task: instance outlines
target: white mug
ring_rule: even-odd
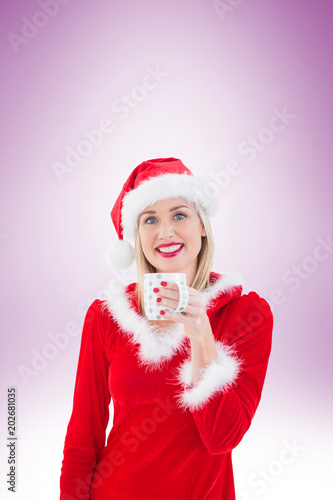
[[[144,274],[144,303],[145,315],[148,320],[166,320],[160,313],[160,309],[176,313],[182,312],[186,307],[188,303],[188,289],[186,283],[186,273],[151,273],[147,274]],[[171,308],[157,302],[157,294],[152,290],[155,288],[163,288],[160,283],[161,281],[170,282],[175,282],[178,287],[179,293],[179,301],[176,309]]]

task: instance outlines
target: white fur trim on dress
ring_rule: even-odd
[[[138,352],[138,356],[140,365],[146,365],[152,370],[160,367],[178,352],[187,348],[187,337],[184,332],[184,325],[181,323],[175,323],[164,330],[157,332],[147,319],[139,314],[133,309],[125,292],[126,286],[119,281],[116,286],[114,280],[109,288],[104,291],[106,298],[105,307],[112,315],[114,319],[119,326],[123,335],[128,335],[131,342],[139,347]],[[212,285],[205,290],[200,292],[204,306],[207,310],[214,304],[215,300],[222,292],[227,293],[234,287],[242,283],[243,279],[239,274],[233,273],[225,273]]]
[[[152,370],[156,369],[162,366],[164,362],[170,359],[176,352],[185,347],[183,342],[186,337],[184,331],[184,325],[180,323],[176,323],[163,331],[156,332],[147,319],[141,316],[132,308],[126,295],[125,287],[115,294],[106,289],[105,293],[107,297],[107,306],[114,319],[121,329],[122,333],[129,336],[131,342],[139,347],[138,356],[140,365],[146,365]]]
[[[161,200],[180,197],[201,206],[210,217],[217,212],[217,200],[216,193],[211,193],[205,180],[197,176],[192,175],[186,174],[165,174],[145,180],[137,188],[130,191],[123,197],[123,204],[121,212],[121,221],[124,237],[130,240],[134,238],[137,227],[138,219],[139,214],[147,207]]]
[[[208,287],[204,290],[200,292],[203,304],[207,310],[212,307],[215,301],[221,293],[229,293],[234,287],[239,286],[244,286],[244,280],[241,274],[231,272],[225,272],[215,283]]]
[[[232,348],[221,342],[217,341],[216,346],[218,354],[218,358],[205,367],[200,370],[202,376],[196,386],[192,384],[192,360],[186,360],[180,367],[178,373],[178,377],[184,388],[183,392],[178,395],[178,403],[181,407],[193,410],[200,410],[212,397],[218,393],[224,393],[228,387],[234,383],[240,370],[241,362],[233,352]]]

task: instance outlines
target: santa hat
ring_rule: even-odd
[[[119,239],[112,242],[107,251],[107,259],[111,267],[119,269],[129,267],[133,261],[135,253],[134,248],[134,240],[138,224],[138,216],[145,208],[161,200],[180,197],[194,203],[196,207],[200,205],[208,216],[215,215],[217,208],[217,201],[215,191],[213,195],[209,193],[205,181],[192,173],[178,158],[159,158],[145,161],[134,169],[124,184],[111,212],[111,217]]]

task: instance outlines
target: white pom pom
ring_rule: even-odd
[[[106,253],[106,259],[108,263],[112,268],[121,269],[129,267],[132,263],[134,258],[135,252],[134,248],[126,241],[122,240],[114,240],[109,246]]]

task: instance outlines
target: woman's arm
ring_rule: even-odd
[[[219,326],[218,317],[212,320],[213,328],[221,330],[215,332],[215,337],[221,340],[215,342],[219,357],[214,358],[199,370],[200,377],[196,384],[193,378],[195,359],[187,360],[180,369],[180,379],[185,389],[180,395],[180,401],[183,407],[191,411],[202,440],[207,449],[213,454],[224,453],[233,449],[238,444],[249,427],[260,400],[271,348],[273,321],[273,317],[268,303],[253,291],[239,298],[231,319],[228,323],[228,331]]]
[[[108,387],[108,370],[109,364],[105,353],[104,338],[104,332],[101,311],[101,302],[97,300],[92,303],[87,312],[84,323],[75,385],[72,414],[68,425],[64,448],[64,454],[60,480],[61,500],[81,498],[88,500],[92,476],[100,453],[105,444],[105,433],[109,417],[109,406],[111,398]]]
[[[202,372],[206,367],[210,365],[212,361],[218,359],[218,353],[215,340],[212,331],[210,334],[201,338],[196,338],[190,339],[191,347],[192,374],[192,381],[193,385],[197,385],[200,381],[202,376]]]

